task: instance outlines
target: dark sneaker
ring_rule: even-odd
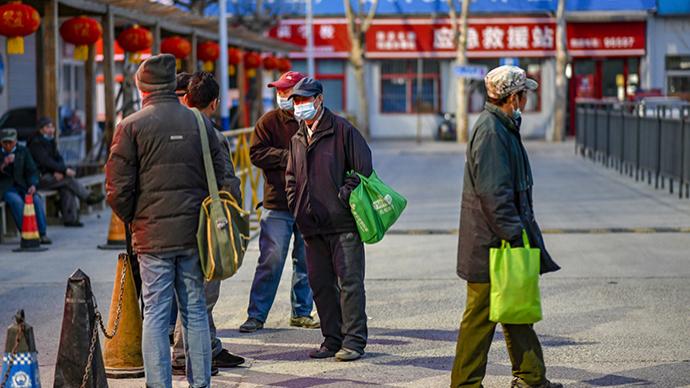
[[[362,354],[360,352],[346,348],[342,347],[335,355],[335,358],[339,361],[353,361],[358,359],[361,358]]]
[[[239,327],[239,331],[243,333],[252,333],[263,328],[264,324],[260,321],[254,318],[249,318]]]
[[[65,222],[64,225],[66,227],[82,227],[85,225],[79,221],[73,221],[71,222]]]
[[[175,376],[186,376],[186,368],[184,365],[180,366],[176,365],[172,365],[172,375]],[[211,369],[211,375],[214,376],[218,375],[219,371],[218,367],[212,366]]]
[[[511,381],[511,388],[563,388],[563,385],[559,383],[553,383],[548,380],[541,384],[537,385],[530,385],[526,383],[523,379],[516,377]]]
[[[316,329],[320,328],[320,322],[316,320],[310,316],[304,316],[302,317],[292,317],[290,320],[290,326],[297,327],[312,329]]]
[[[331,350],[326,347],[322,345],[319,349],[309,352],[309,356],[310,358],[319,359],[323,359],[327,358],[334,357],[336,353],[336,351]]]
[[[94,205],[99,203],[104,200],[105,196],[102,194],[97,194],[91,193],[86,199],[87,206],[88,205]]]
[[[50,240],[47,236],[43,235],[44,236],[40,236],[40,244],[48,245],[52,244],[52,240]]]
[[[213,363],[213,367],[222,368],[230,368],[238,366],[244,363],[245,359],[239,356],[231,354],[230,352],[225,349],[223,349],[220,354],[214,357],[212,361]]]

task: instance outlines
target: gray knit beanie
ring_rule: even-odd
[[[143,61],[136,73],[136,84],[139,90],[146,93],[161,91],[174,91],[176,86],[176,61],[174,56],[170,54],[162,54],[152,56]]]

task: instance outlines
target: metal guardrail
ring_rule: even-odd
[[[670,193],[674,193],[674,186],[678,187],[679,198],[690,198],[690,104],[682,105],[662,105],[650,106],[643,103],[619,103],[588,102],[576,104],[576,152],[608,167],[617,169],[619,173],[634,177],[635,181],[646,180],[657,189],[664,189],[667,179]]]
[[[254,135],[254,127],[225,131],[222,133],[231,142],[231,156],[236,174],[241,180],[241,191],[243,200],[242,207],[248,210],[260,220],[260,211],[257,207],[260,201],[258,192],[261,179],[261,171],[252,165],[250,158],[250,149],[251,141]],[[249,209],[246,208],[248,203]]]

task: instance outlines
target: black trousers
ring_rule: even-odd
[[[314,298],[321,324],[321,330],[324,337],[323,347],[336,351],[343,347],[363,353],[367,340],[367,317],[365,311],[365,291],[364,287],[365,265],[365,256],[363,244],[357,232],[321,235],[305,237],[306,254],[309,282],[314,294]]]
[[[81,200],[86,200],[90,193],[79,181],[72,177],[65,175],[63,179],[59,181],[51,174],[47,173],[40,176],[39,188],[44,189],[55,189],[59,191],[60,203],[63,222],[76,222],[79,218],[79,207],[77,202],[77,198]]]

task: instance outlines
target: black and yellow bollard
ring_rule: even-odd
[[[89,277],[79,269],[69,278],[66,293],[62,326],[55,372],[54,387],[59,388],[85,387],[92,388],[108,388],[103,359],[100,347],[95,305]]]
[[[144,376],[143,359],[141,350],[142,330],[142,320],[138,300],[138,295],[132,270],[133,265],[129,255],[125,253],[121,253],[118,258],[118,262],[110,308],[107,332],[114,333],[112,338],[106,338],[104,351],[106,375],[110,378],[138,378]]]
[[[2,370],[0,374],[0,387],[15,388],[24,387],[41,388],[37,352],[33,332],[33,328],[25,322],[24,310],[20,310],[15,316],[16,323],[9,327],[7,333],[5,352],[3,356]]]

